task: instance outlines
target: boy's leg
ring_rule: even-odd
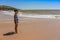
[[[15,31],[17,34],[17,30],[18,24],[15,24]]]

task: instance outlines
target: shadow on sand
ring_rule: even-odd
[[[3,35],[3,36],[7,36],[12,35],[17,33],[13,32],[9,32],[4,34]]]

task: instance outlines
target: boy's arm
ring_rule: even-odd
[[[16,16],[14,14],[14,20],[16,20]]]

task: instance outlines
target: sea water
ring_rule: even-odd
[[[24,14],[21,12],[19,12],[18,15],[19,17],[23,17],[34,18],[51,18],[55,19],[56,18],[60,19],[60,15],[43,15],[35,13],[35,14],[30,13]],[[9,15],[14,16],[14,12],[4,11],[2,12],[0,12],[1,13],[6,14],[4,15]]]

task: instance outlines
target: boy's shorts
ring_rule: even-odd
[[[14,20],[14,23],[17,24],[18,24],[18,20]]]

